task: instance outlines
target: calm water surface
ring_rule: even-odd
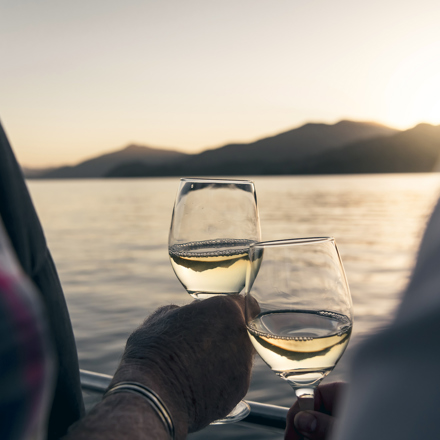
[[[67,299],[77,343],[81,368],[113,375],[128,335],[148,315],[158,307],[170,303],[182,305],[192,301],[175,277],[170,265],[167,250],[168,232],[178,179],[173,178],[157,179],[116,180],[32,181],[28,183],[58,269]],[[440,178],[438,174],[401,175],[276,177],[255,177],[263,240],[330,235],[335,237],[345,266],[353,298],[355,316],[353,336],[346,353],[328,380],[348,379],[348,366],[351,354],[360,340],[390,323],[413,265],[417,249],[425,224],[439,193]],[[247,396],[249,400],[288,406],[293,403],[293,392],[289,385],[274,375],[258,358],[255,363],[251,388]],[[190,437],[194,439],[211,438],[281,439],[282,435],[267,431],[257,431],[242,425],[211,427]]]

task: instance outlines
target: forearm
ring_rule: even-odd
[[[123,392],[105,396],[103,400],[93,408],[91,412],[71,428],[69,436],[65,440],[93,440],[110,439],[145,440],[149,439],[170,440],[170,436],[164,424],[149,401],[140,395],[129,392]],[[187,406],[183,399],[183,393],[171,379],[172,375],[154,373],[153,368],[143,368],[138,365],[128,365],[123,361],[114,375],[110,388],[119,383],[127,381],[139,383],[154,391],[160,397],[170,413],[171,418],[173,422],[176,440],[184,440],[188,432],[188,419],[184,410]],[[166,371],[166,367],[159,368],[162,373]]]
[[[150,439],[165,440],[170,440],[168,432],[160,419],[151,406],[143,397],[130,393],[120,393],[118,394],[105,397],[91,412],[72,427],[64,440],[119,440],[123,439],[132,440],[146,440]]]

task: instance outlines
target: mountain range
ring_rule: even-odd
[[[366,173],[411,172],[432,171],[437,165],[437,160],[440,150],[440,126],[421,124],[409,130],[401,131],[372,122],[359,122],[343,120],[335,124],[309,123],[294,129],[249,143],[230,144],[196,154],[187,154],[169,149],[163,149],[132,145],[125,148],[84,161],[74,166],[62,167],[43,172],[38,176],[27,174],[27,177],[54,178],[143,177],[197,175],[252,175],[303,174]]]
[[[103,177],[122,164],[129,163],[144,163],[150,166],[158,166],[166,164],[173,164],[187,157],[188,155],[173,150],[161,149],[134,145],[130,145],[120,150],[119,150],[86,160],[74,166],[66,166],[49,170],[49,171],[41,173],[40,177],[49,178],[94,178]]]

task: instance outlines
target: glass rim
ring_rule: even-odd
[[[244,179],[233,179],[213,178],[180,178],[180,181],[183,182],[205,183],[229,183],[246,184],[250,184],[254,185],[254,183],[252,180]]]
[[[278,246],[301,245],[307,245],[321,243],[330,242],[335,243],[334,237],[328,236],[326,237],[316,237],[296,238],[290,239],[274,240],[261,242],[257,242],[250,244],[249,248],[251,249],[255,248],[274,247]]]

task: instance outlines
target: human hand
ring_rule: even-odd
[[[244,298],[236,294],[225,297],[215,297],[202,301],[196,301],[183,307],[173,306],[162,307],[154,313],[129,337],[121,363],[113,378],[112,385],[122,381],[136,381],[144,384],[158,393],[169,408],[175,424],[186,425],[188,433],[199,430],[213,421],[226,416],[244,396],[249,386],[254,351],[246,331],[244,312]]]
[[[300,411],[298,401],[290,409],[287,416],[287,423],[284,440],[301,440],[304,436],[309,439],[314,440],[321,440],[328,439],[333,426],[335,422],[335,409],[340,401],[343,393],[346,388],[346,383],[334,382],[335,383],[325,384],[318,387],[315,392],[315,411]]]

